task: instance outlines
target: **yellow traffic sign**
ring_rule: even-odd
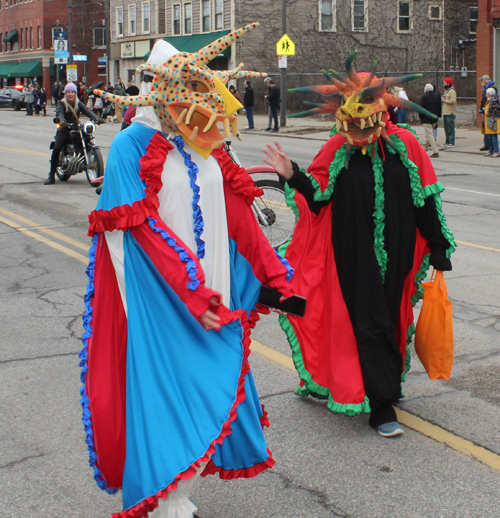
[[[295,45],[292,41],[287,34],[284,34],[278,42],[276,47],[277,55],[294,56],[295,54]]]

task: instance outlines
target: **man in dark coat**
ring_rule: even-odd
[[[280,93],[280,89],[276,83],[271,79],[269,82],[269,93],[266,97],[268,101],[272,117],[274,121],[274,128],[270,131],[274,132],[278,132],[279,130],[278,113],[280,105],[281,99]]]
[[[248,79],[244,81],[245,88],[245,92],[243,100],[243,104],[246,114],[248,122],[248,126],[247,130],[254,130],[254,120],[253,116],[254,104],[254,92]]]
[[[424,93],[420,100],[419,105],[435,115],[439,118],[441,115],[442,110],[441,97],[440,93],[435,91],[433,84],[425,84]],[[425,145],[426,151],[430,145],[432,152],[431,158],[438,158],[439,156],[438,148],[432,131],[437,127],[438,122],[427,115],[420,113],[419,116],[425,131],[426,142]]]

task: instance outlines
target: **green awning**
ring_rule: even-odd
[[[164,41],[166,41],[172,45],[181,52],[195,53],[202,48],[223,36],[227,35],[230,31],[221,31],[217,32],[207,33],[164,38]],[[230,58],[231,53],[231,48],[229,47],[216,57]],[[150,55],[151,51],[144,56],[144,61],[146,62]]]
[[[8,35],[3,38],[3,42],[12,42],[10,43],[17,42],[18,40],[18,30],[14,29],[16,30],[11,31]]]
[[[41,60],[33,60],[29,61],[23,61],[11,63],[0,63],[0,78],[24,78],[43,77],[43,71]]]

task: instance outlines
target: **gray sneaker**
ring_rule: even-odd
[[[394,420],[394,422],[385,423],[378,426],[377,429],[380,435],[384,437],[395,437],[404,433],[398,422]]]

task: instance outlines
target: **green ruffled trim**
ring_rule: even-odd
[[[384,211],[385,205],[385,201],[383,169],[383,164],[381,159],[377,153],[374,153],[371,160],[374,174],[375,188],[375,210],[373,214],[375,226],[374,233],[374,249],[378,264],[379,264],[382,281],[385,282],[385,275],[387,270],[388,256],[384,247],[385,245],[384,235],[385,221],[385,215]]]
[[[446,253],[446,257],[450,260],[452,254],[456,249],[457,244],[454,239],[452,232],[448,229],[446,219],[444,214],[442,210],[442,202],[439,194],[433,194],[438,214],[438,218],[441,224],[441,228],[443,235],[450,245]]]
[[[352,416],[358,415],[362,413],[368,413],[371,411],[368,398],[365,396],[364,401],[359,404],[342,404],[335,401],[331,396],[329,389],[318,384],[313,380],[311,374],[306,370],[298,341],[293,327],[288,319],[287,315],[280,315],[279,322],[287,337],[292,350],[292,357],[296,369],[301,379],[305,382],[305,386],[298,386],[294,393],[303,397],[310,395],[319,399],[328,399],[328,407],[332,412]]]
[[[406,129],[413,133],[417,138],[418,140],[418,136],[415,130],[409,124],[405,123],[399,123],[396,125],[402,128]]]
[[[402,140],[396,135],[390,135],[390,137],[399,152],[402,163],[408,171],[410,180],[413,202],[416,207],[422,207],[425,203],[418,171],[418,167],[408,158],[408,151]],[[390,153],[395,154],[398,152],[389,146],[385,147]]]
[[[442,185],[440,181],[438,181],[432,185],[428,185],[422,188],[422,192],[424,199],[430,196],[435,194],[439,194],[445,190],[444,186]]]
[[[424,289],[422,285],[422,282],[425,278],[430,265],[429,261],[430,259],[430,254],[425,254],[418,271],[415,276],[414,283],[417,288],[417,290],[413,296],[412,294],[411,301],[412,307],[414,307],[418,301],[423,298]]]
[[[326,201],[330,199],[333,193],[336,179],[345,165],[345,161],[347,152],[347,143],[345,143],[336,151],[334,158],[329,167],[329,179],[328,184],[324,191],[322,191],[319,183],[311,174],[305,173],[310,180],[315,190],[314,197],[314,201]]]

